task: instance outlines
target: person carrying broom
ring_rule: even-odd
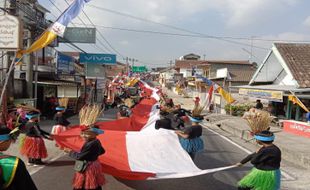
[[[241,161],[234,166],[241,166],[250,161],[255,167],[244,177],[239,181],[238,186],[238,190],[249,190],[253,189],[258,190],[280,190],[280,184],[281,174],[280,170],[281,156],[281,150],[275,145],[273,143],[275,136],[273,132],[269,131],[270,127],[269,127],[272,119],[269,113],[262,111],[258,111],[255,115],[251,115],[247,120],[251,129],[251,131],[254,135],[254,139],[256,140],[257,144],[261,146],[257,151],[249,155]]]
[[[105,180],[104,176],[102,172],[102,167],[98,159],[99,156],[105,153],[105,150],[102,146],[100,142],[96,137],[104,133],[104,131],[97,128],[94,124],[97,118],[101,112],[99,105],[94,105],[90,106],[85,106],[81,109],[80,113],[81,137],[85,142],[80,151],[76,152],[69,149],[65,149],[65,152],[68,152],[70,157],[76,160],[75,169],[75,174],[73,180],[73,190],[102,190],[101,186],[105,184]]]

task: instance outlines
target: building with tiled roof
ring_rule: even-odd
[[[310,108],[310,43],[274,43],[270,52],[268,53],[266,58],[256,71],[248,85],[242,86],[238,86],[239,94],[252,97],[269,100],[271,103],[277,102],[275,105],[286,107],[286,118],[300,120],[305,113],[299,106],[293,105],[288,99],[288,95],[295,95],[303,102],[306,107]]]

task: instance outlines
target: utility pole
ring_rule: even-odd
[[[33,98],[34,97],[33,94],[33,62],[31,60],[31,54],[25,54],[24,57],[23,61],[26,65],[26,76],[27,90],[28,94],[27,94],[29,98]],[[29,48],[31,46],[32,42],[31,35],[32,37],[31,31],[28,32],[27,41],[27,48]]]

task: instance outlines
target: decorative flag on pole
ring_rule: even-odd
[[[63,37],[65,30],[67,26],[75,17],[79,15],[85,4],[86,3],[90,1],[91,0],[75,0],[61,15],[49,28],[44,31],[41,35],[28,49],[19,51],[17,56],[18,58],[22,56],[24,54],[28,54],[36,51],[45,47],[49,44],[59,36]]]
[[[214,90],[214,86],[211,86],[206,96],[206,98],[204,104],[203,103],[204,108],[208,108],[207,109],[210,107],[213,94]]]
[[[297,97],[293,95],[289,95],[288,98],[289,100],[293,102],[293,104],[297,104],[307,112],[307,113],[310,112],[308,108],[298,99],[300,98],[297,98]]]
[[[231,94],[225,91],[222,87],[218,87],[218,89],[217,89],[219,94],[223,97],[226,101],[227,102],[230,104],[234,102],[235,102],[235,100],[231,95]]]

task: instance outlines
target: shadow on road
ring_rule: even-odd
[[[73,160],[56,160],[58,161],[51,162],[51,163],[46,166],[49,167],[59,167],[72,165],[72,167],[75,163],[75,161]]]

